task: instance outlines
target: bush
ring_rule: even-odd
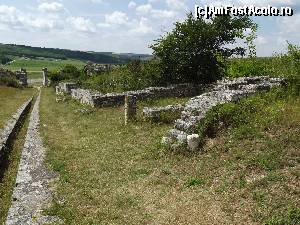
[[[160,64],[158,60],[153,60],[144,62],[137,60],[125,65],[120,67],[108,73],[102,73],[91,77],[85,80],[82,80],[82,84],[85,88],[89,88],[98,90],[104,93],[111,92],[119,92],[131,90],[136,90],[145,88],[151,86],[156,86],[161,85],[160,73]]]
[[[49,79],[51,80],[51,84],[55,84],[54,85],[60,82],[61,81],[71,80],[74,81],[79,81],[81,76],[83,76],[83,75],[82,71],[78,70],[77,67],[76,67],[72,65],[66,65],[64,68],[59,71],[54,72],[50,72],[49,75]]]
[[[252,42],[253,33],[247,37],[243,33],[248,27],[255,33],[256,26],[249,17],[236,17],[226,16],[214,17],[207,21],[202,18],[196,20],[193,15],[189,14],[187,18],[184,22],[176,22],[174,30],[159,39],[151,46],[155,55],[161,60],[162,76],[161,78],[164,83],[181,83],[185,82],[208,83],[215,81],[225,75],[225,60],[232,55],[245,55],[246,49],[240,47],[232,48],[228,48],[228,44],[233,44],[238,38],[242,39],[246,38],[247,41]]]
[[[8,86],[9,87],[21,88],[23,87],[19,84],[18,80],[14,79],[16,78],[4,77],[0,77],[0,85]]]

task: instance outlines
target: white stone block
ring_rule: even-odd
[[[188,148],[193,151],[194,151],[198,149],[200,144],[200,138],[198,134],[191,134],[193,135],[189,135],[187,136],[187,140]]]

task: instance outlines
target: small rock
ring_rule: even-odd
[[[193,135],[189,135],[187,136],[187,140],[188,148],[192,151],[194,151],[198,149],[200,144],[200,138],[198,134],[191,134]]]

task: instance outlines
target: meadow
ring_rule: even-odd
[[[78,68],[78,69],[82,69],[86,64],[85,62],[79,60],[67,59],[69,60],[51,59],[33,59],[15,58],[13,62],[11,64],[3,66],[3,68],[14,71],[21,69],[19,68],[24,68],[27,70],[29,79],[33,79],[42,78],[42,68],[47,67],[49,71],[57,71],[61,69],[67,65],[72,65]]]

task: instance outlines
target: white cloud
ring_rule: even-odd
[[[81,17],[71,17],[66,20],[70,23],[70,24],[72,28],[73,28],[77,31],[81,32],[90,33],[96,32],[96,29],[94,24],[88,19]]]
[[[259,46],[260,46],[264,45],[268,43],[268,39],[266,37],[262,36],[257,36],[256,41],[255,39],[255,44]]]
[[[39,10],[43,12],[58,12],[63,10],[64,8],[63,4],[56,2],[47,3],[49,2],[43,2],[45,3],[40,4],[38,7]]]
[[[130,32],[135,34],[136,35],[144,35],[149,34],[154,32],[154,29],[150,26],[149,21],[147,18],[142,17],[139,22],[139,24],[132,29],[131,28]]]
[[[151,4],[144,4],[146,5],[141,5],[136,8],[137,13],[142,14],[147,14],[151,12],[152,11],[152,7]]]
[[[105,22],[109,24],[113,24],[122,25],[127,24],[129,19],[126,13],[118,11],[116,11],[111,14],[109,14],[105,15]]]
[[[91,2],[96,3],[103,3],[103,0],[90,0]]]
[[[128,5],[128,8],[135,8],[137,4],[133,1],[130,1]]]
[[[175,10],[185,10],[187,9],[186,0],[166,0],[166,2],[169,8]]]
[[[205,0],[203,3],[203,4],[219,6],[220,5],[227,5],[246,6],[252,5],[259,6],[269,6],[267,5],[276,6],[287,6],[296,5],[297,1],[295,0],[270,0],[266,1],[260,0],[231,0],[217,1]],[[179,1],[177,0],[166,0],[169,1]]]
[[[171,18],[175,16],[177,14],[173,11],[166,10],[162,10],[154,9],[151,4],[144,4],[146,5],[141,5],[136,8],[136,10],[137,14],[145,16],[145,15],[149,15],[155,18]]]
[[[300,34],[300,29],[299,31],[300,23],[300,14],[297,14],[291,17],[288,17],[280,18],[280,20],[278,20],[280,24],[281,30],[282,28],[283,33],[296,33]]]
[[[9,26],[21,25],[21,12],[14,7],[13,6],[1,5],[0,6],[0,23],[5,24]]]

